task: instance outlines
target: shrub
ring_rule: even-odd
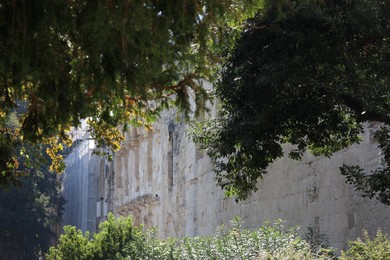
[[[231,223],[231,227],[229,228],[222,226],[218,228],[216,234],[206,237],[198,238],[185,238],[180,241],[180,245],[175,252],[175,259],[298,259],[330,259],[328,255],[321,255],[311,252],[311,248],[309,244],[298,235],[296,227],[288,229],[284,228],[281,221],[277,221],[272,224],[266,223],[258,231],[251,231],[246,229],[242,229],[242,223],[240,219],[236,218]]]
[[[76,227],[70,226],[64,226],[64,234],[61,235],[57,247],[51,247],[46,255],[46,259],[51,260],[79,260],[92,259],[96,260],[101,259],[122,259],[128,255],[128,250],[134,237],[139,237],[142,233],[138,228],[133,228],[132,223],[132,218],[116,218],[110,213],[107,220],[99,225],[99,233],[93,234],[92,239],[88,231],[83,235],[81,230],[76,230]]]
[[[320,232],[319,228],[318,228],[310,226],[307,228],[307,232],[304,235],[305,240],[309,243],[312,253],[319,255],[333,256],[334,251],[331,247],[328,238],[325,234],[321,233]]]
[[[311,246],[297,234],[297,228],[285,229],[281,221],[264,225],[256,231],[252,231],[242,228],[242,221],[238,218],[233,220],[230,227],[220,226],[214,235],[202,237],[172,239],[168,240],[156,240],[156,229],[142,231],[142,227],[133,227],[131,218],[115,218],[111,213],[106,221],[99,225],[100,231],[92,236],[90,241],[88,232],[84,235],[74,227],[65,227],[65,233],[60,237],[58,246],[50,248],[47,259],[65,260],[70,259],[88,260],[111,259],[160,259],[164,260],[185,259],[268,259],[330,259],[330,255],[313,252]]]
[[[89,244],[88,240],[89,234],[87,231],[84,236],[81,231],[82,230],[78,230],[73,226],[64,226],[64,234],[61,235],[59,239],[59,243],[57,247],[51,247],[48,254],[46,255],[46,259],[51,260],[75,260],[88,259],[90,255],[89,256]]]
[[[340,260],[361,260],[365,259],[369,260],[384,259],[390,259],[390,241],[387,235],[383,234],[381,230],[378,230],[376,236],[372,241],[369,237],[367,231],[364,232],[364,240],[358,239],[359,240],[349,242],[350,248],[346,251],[342,253]]]

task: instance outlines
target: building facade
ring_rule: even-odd
[[[339,168],[343,163],[363,165],[366,170],[374,169],[381,164],[380,152],[373,138],[372,126],[367,126],[361,143],[336,153],[330,158],[315,157],[307,153],[300,162],[283,157],[272,164],[266,176],[258,183],[259,190],[244,201],[236,203],[233,198],[226,198],[222,190],[216,185],[211,163],[205,152],[197,148],[188,135],[186,124],[177,121],[175,111],[170,111],[161,116],[161,120],[150,130],[131,128],[125,135],[126,139],[111,163],[102,158],[95,159],[91,156],[84,160],[79,151],[74,150],[76,161],[81,160],[83,164],[88,164],[88,170],[80,166],[78,176],[83,179],[74,184],[66,180],[69,172],[76,172],[72,157],[68,157],[68,166],[64,181],[64,194],[69,203],[65,213],[65,220],[70,216],[87,214],[81,227],[94,228],[111,211],[117,216],[132,215],[135,225],[142,224],[148,227],[157,226],[161,238],[169,237],[200,236],[213,233],[220,224],[226,224],[238,215],[243,219],[245,228],[256,229],[265,222],[280,219],[285,220],[287,226],[300,225],[303,233],[308,226],[314,228],[327,237],[331,245],[339,249],[345,248],[347,241],[362,235],[364,228],[373,236],[379,228],[388,233],[390,229],[390,208],[375,201],[365,198],[351,186],[345,183],[345,177],[340,174]],[[91,219],[95,212],[95,224]]]

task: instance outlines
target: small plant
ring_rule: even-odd
[[[325,234],[320,232],[319,228],[318,228],[310,226],[307,229],[307,231],[304,236],[306,241],[309,243],[311,250],[313,254],[322,255],[329,255],[329,256],[333,255],[333,248],[331,248],[328,238]]]
[[[376,236],[372,241],[369,237],[367,231],[364,231],[364,235],[363,240],[359,239],[355,241],[349,243],[350,247],[347,251],[343,252],[339,260],[363,260],[390,259],[390,241],[386,234],[383,234],[381,230],[378,230]]]

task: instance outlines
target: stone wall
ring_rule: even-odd
[[[159,124],[155,125],[153,132],[140,129],[131,129],[126,135],[126,141],[119,152],[115,155],[114,168],[115,178],[113,192],[113,211],[118,216],[132,215],[136,224],[143,224],[147,227],[158,226],[160,237],[207,235],[213,233],[217,227],[223,223],[227,223],[236,216],[241,216],[245,222],[244,227],[256,229],[266,221],[282,219],[287,221],[286,225],[301,225],[304,233],[306,227],[313,227],[326,235],[333,246],[340,249],[346,248],[346,241],[357,238],[365,228],[373,235],[379,227],[386,232],[390,232],[390,208],[363,197],[350,186],[345,183],[345,178],[339,173],[339,167],[344,163],[359,164],[370,170],[381,164],[379,151],[372,138],[372,132],[368,130],[364,135],[362,143],[337,153],[330,158],[315,157],[308,154],[300,162],[284,158],[277,161],[269,168],[269,174],[258,183],[259,190],[247,200],[237,203],[231,198],[225,198],[223,192],[215,183],[210,161],[204,151],[199,150],[186,134],[186,125],[175,121],[176,115],[172,111],[163,116]]]
[[[117,216],[132,215],[135,224],[143,224],[147,227],[157,226],[160,238],[205,235],[213,233],[220,224],[226,224],[236,216],[240,216],[245,222],[243,227],[255,229],[267,221],[282,219],[287,221],[286,226],[298,225],[302,227],[301,231],[306,232],[305,227],[313,227],[326,235],[333,246],[339,249],[345,248],[347,241],[362,235],[362,230],[367,229],[372,236],[379,228],[388,233],[390,229],[390,208],[363,197],[350,186],[345,183],[345,179],[339,172],[339,167],[344,163],[363,165],[368,170],[373,169],[381,163],[378,148],[372,137],[372,126],[368,126],[361,143],[337,153],[330,158],[315,157],[308,154],[300,162],[284,158],[276,161],[269,169],[269,174],[259,181],[259,190],[245,201],[237,203],[231,198],[224,197],[223,191],[216,186],[210,161],[204,151],[199,150],[186,133],[186,125],[176,120],[177,116],[173,110],[162,115],[160,122],[154,125],[153,130],[131,128],[125,135],[126,139],[120,151],[115,154],[113,163],[92,154],[93,144],[91,140],[84,140],[67,158],[67,169],[63,180],[64,196],[68,202],[65,207],[64,224],[76,225],[83,230],[95,231],[97,224],[107,216],[107,212],[112,212]]]
[[[109,184],[112,180],[110,170],[110,164],[107,159],[96,155],[93,153],[95,146],[94,140],[91,140],[87,135],[84,139],[76,141],[78,144],[65,159],[66,169],[62,177],[62,194],[66,200],[63,217],[62,226],[71,225],[76,226],[83,231],[96,232],[98,224],[106,218],[108,211],[113,211],[109,206],[110,197],[112,193],[110,189],[113,185]]]

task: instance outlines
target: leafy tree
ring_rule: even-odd
[[[32,174],[21,177],[19,187],[12,186],[5,189],[0,189],[0,255],[5,259],[34,259],[41,252],[46,252],[56,238],[56,231],[60,223],[62,208],[64,201],[59,192],[59,184],[56,174],[50,173],[47,166],[41,165],[41,168],[36,167],[36,170],[28,169],[22,169]],[[39,161],[38,157],[34,158]],[[27,153],[31,156],[32,153]]]
[[[375,198],[386,204],[390,204],[390,144],[389,140],[390,76],[390,1],[348,0],[344,1],[332,0],[321,1],[277,0],[269,1],[268,8],[247,21],[247,27],[231,52],[227,53],[228,61],[223,68],[221,78],[216,87],[216,96],[222,102],[218,118],[203,125],[200,133],[194,135],[194,139],[207,149],[215,167],[217,181],[229,194],[236,195],[238,199],[245,199],[252,190],[256,190],[256,181],[267,173],[266,168],[278,158],[284,156],[282,145],[290,142],[293,148],[287,154],[294,159],[299,159],[307,149],[315,155],[331,156],[335,152],[359,141],[364,122],[380,122],[383,126],[375,133],[384,157],[383,167],[367,174],[358,166],[342,166],[342,173],[347,176],[347,181],[354,184],[368,196]]]
[[[189,93],[194,94],[196,103],[201,107],[207,96],[199,81],[203,79],[212,80],[219,63],[218,46],[229,46],[235,30],[224,30],[229,25],[235,27],[262,2],[254,0],[187,0],[171,1],[148,0],[126,1],[113,0],[105,1],[74,1],[58,0],[22,1],[6,0],[0,2],[0,152],[0,184],[9,184],[19,171],[16,151],[26,142],[43,142],[51,145],[48,151],[53,161],[52,169],[60,171],[64,168],[59,155],[63,141],[69,142],[67,132],[71,126],[78,126],[80,119],[89,118],[93,133],[101,145],[106,144],[113,148],[118,148],[123,136],[114,127],[131,123],[148,126],[148,122],[156,117],[161,109],[173,104],[189,112]],[[27,104],[27,111],[21,118],[17,128],[10,128],[7,123],[9,116],[20,103]]]

